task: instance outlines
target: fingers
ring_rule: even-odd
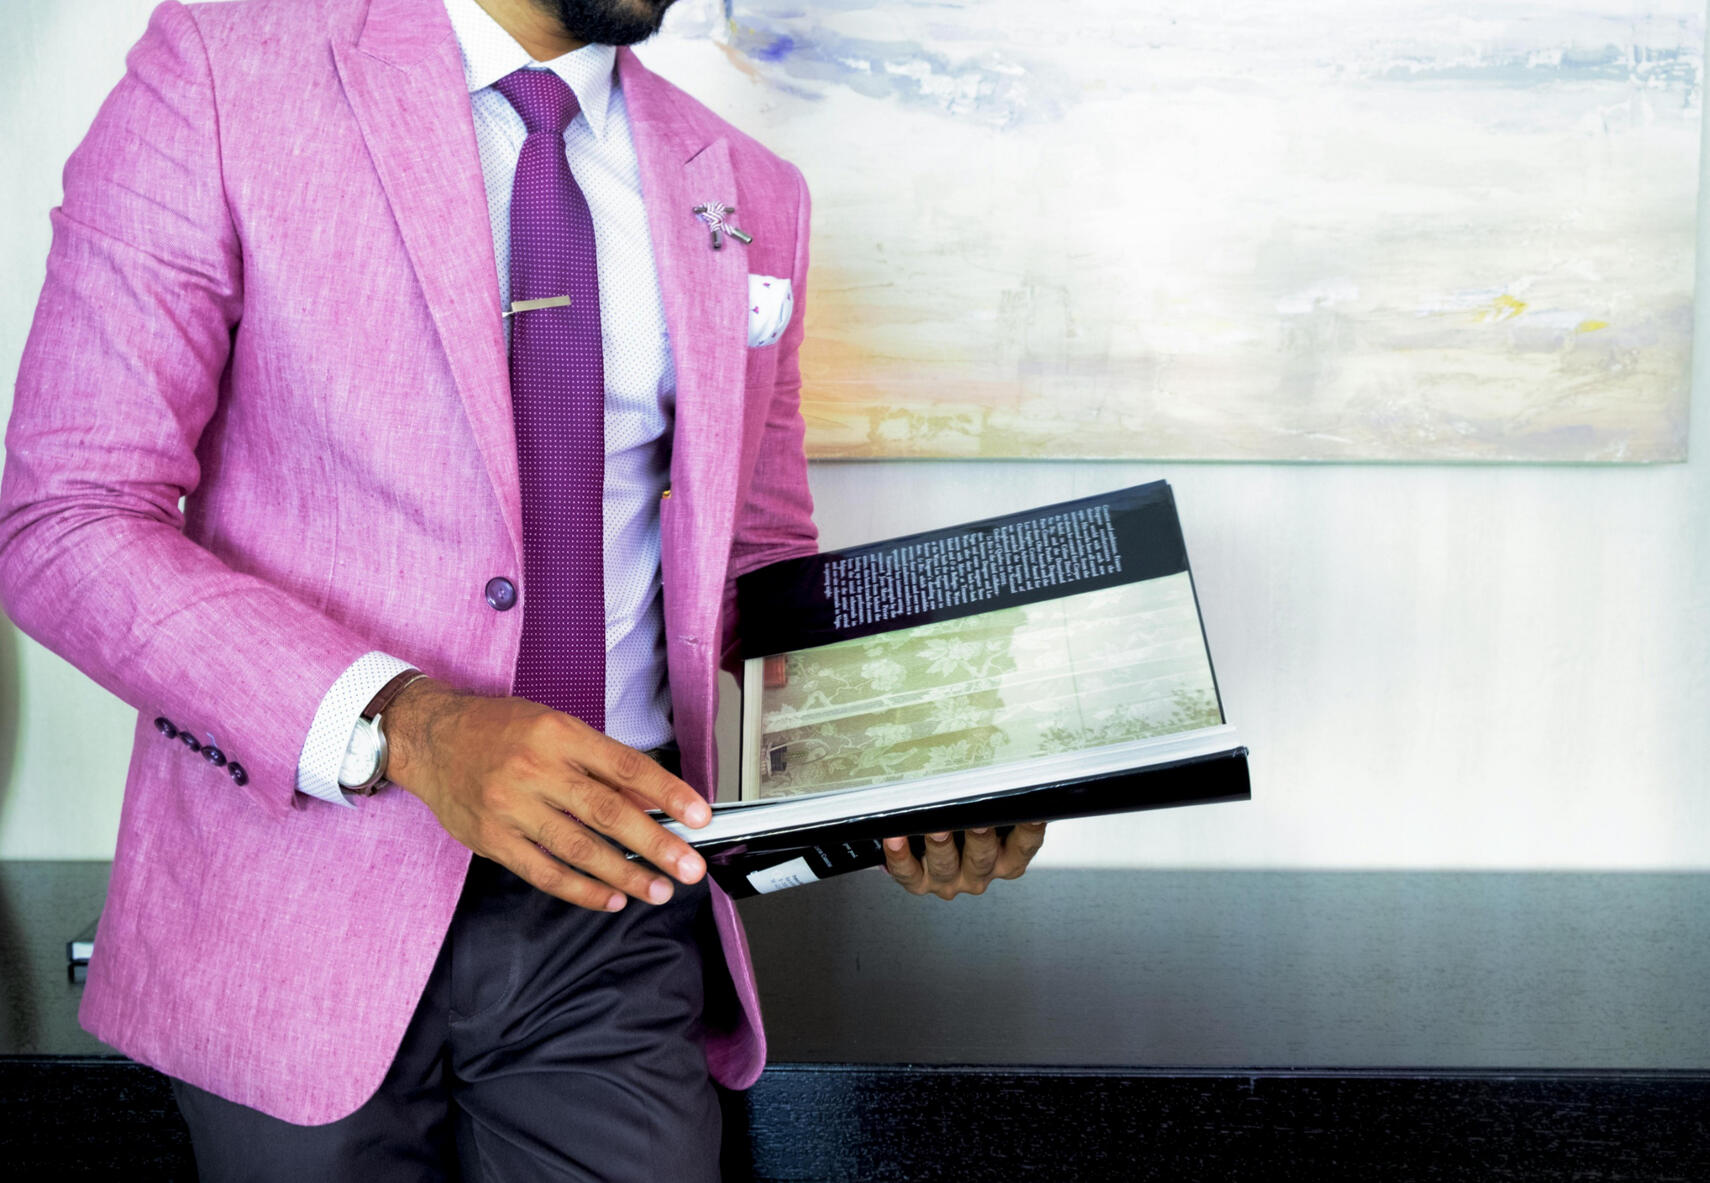
[[[924,863],[928,890],[944,899],[952,898],[958,892],[961,867],[961,856],[952,835],[948,832],[927,835]]]
[[[1003,841],[990,826],[966,831],[959,851],[953,835],[945,832],[925,836],[926,857],[917,860],[904,837],[887,839],[882,843],[888,873],[914,895],[931,893],[947,900],[959,894],[983,894],[993,878],[1018,879],[1043,843],[1045,823],[1028,823],[1016,826]]]
[[[1045,822],[1018,824],[1007,837],[992,873],[995,878],[1015,879],[1020,877],[1042,845],[1046,828]]]
[[[659,904],[671,899],[674,889],[669,880],[641,865],[625,858],[618,849],[600,838],[577,818],[547,806],[542,806],[523,821],[522,835],[563,863],[590,877],[645,902]]]
[[[642,753],[594,730],[574,719],[569,719],[580,731],[568,754],[572,761],[594,777],[615,789],[628,791],[691,827],[703,826],[711,819],[711,811],[705,800],[691,787]]]
[[[705,873],[705,862],[689,845],[646,814],[632,796],[599,783],[583,780],[562,788],[550,795],[551,803],[589,829],[605,835],[685,883],[696,883]],[[566,859],[576,865],[582,863]]]
[[[913,894],[923,894],[926,890],[926,877],[924,869],[913,854],[905,837],[888,838],[882,843],[888,872],[896,881]]]
[[[961,878],[964,890],[972,894],[982,894],[991,881],[1001,850],[1001,843],[994,829],[988,827],[965,831],[962,855]]]
[[[696,883],[705,873],[705,861],[687,844],[645,814],[648,808],[658,808],[685,824],[699,827],[711,819],[710,807],[692,788],[645,755],[565,715],[565,721],[574,727],[572,749],[567,753],[574,771],[567,784],[551,795],[552,803],[591,829],[609,837],[685,883]]]
[[[488,855],[537,889],[573,905],[595,911],[612,912],[625,907],[625,897],[607,884],[601,883],[573,871],[528,841],[519,838],[501,851],[495,851]]]

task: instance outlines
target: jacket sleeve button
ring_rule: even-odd
[[[206,746],[202,753],[205,759],[216,767],[224,767],[227,763],[227,759],[221,750],[214,746]]]
[[[178,734],[178,730],[166,717],[162,716],[153,720],[154,727],[164,736],[169,739],[176,738]]]
[[[241,786],[247,783],[248,779],[246,771],[241,764],[234,761],[227,764],[227,771],[237,785]]]
[[[193,752],[200,752],[202,747],[189,731],[181,731],[178,738]]]

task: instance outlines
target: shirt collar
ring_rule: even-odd
[[[474,0],[445,0],[445,6],[458,40],[463,59],[466,83],[470,94],[489,87],[514,70],[531,66],[549,68],[570,87],[594,135],[604,140],[616,58],[615,46],[590,44],[540,64]]]

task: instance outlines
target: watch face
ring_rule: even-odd
[[[339,780],[342,785],[349,787],[363,785],[373,778],[378,769],[381,752],[377,725],[371,720],[360,720],[354,729],[340,768]]]

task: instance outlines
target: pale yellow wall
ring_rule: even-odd
[[[813,481],[825,543],[834,547],[1166,476],[1176,487],[1227,709],[1253,749],[1253,803],[1057,826],[1042,858],[1057,865],[1710,869],[1710,404],[1710,351],[1698,351],[1690,463],[1646,469],[939,462],[815,465]],[[8,37],[0,42],[0,212],[0,372],[14,374],[40,279],[61,162],[83,132],[145,22],[149,0],[8,0]],[[111,853],[133,714],[0,621],[0,857],[97,858]],[[1710,321],[1700,308],[1698,340],[1710,340]]]

